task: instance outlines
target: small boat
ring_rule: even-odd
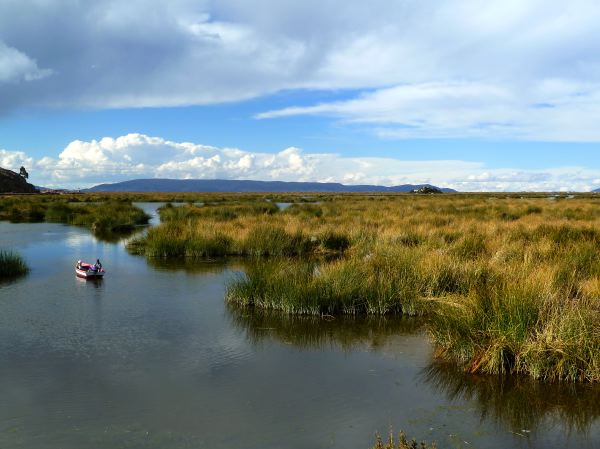
[[[90,279],[102,279],[106,272],[103,268],[99,268],[94,264],[78,261],[75,267],[76,276],[83,278]]]

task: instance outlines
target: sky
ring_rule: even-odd
[[[594,0],[497,0],[481,1],[355,0],[169,0],[0,0],[0,167],[16,170],[24,164],[33,184],[50,187],[79,188],[136,178],[239,179],[334,182],[389,185],[429,183],[462,191],[589,191],[600,187],[600,26],[600,3]]]

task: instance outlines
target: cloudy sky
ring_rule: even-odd
[[[348,183],[402,184],[428,182],[461,190],[589,190],[600,187],[600,26],[600,3],[594,0],[499,0],[481,1],[353,0],[253,0],[0,0],[0,166],[13,169],[26,165],[33,183],[46,186],[77,187],[143,177],[334,181]]]

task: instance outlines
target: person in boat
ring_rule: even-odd
[[[100,271],[102,269],[102,265],[99,260],[98,258],[97,260],[93,267],[94,271]]]
[[[77,269],[81,269],[81,260],[78,260],[76,266]]]

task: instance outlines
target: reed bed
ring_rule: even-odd
[[[7,196],[0,199],[0,220],[8,220],[12,222],[55,222],[89,227],[96,234],[104,235],[132,230],[137,225],[147,224],[150,217],[140,209],[132,205],[130,201],[124,199],[105,201],[97,201],[89,202],[79,201],[82,197],[67,197],[52,195],[31,195],[33,196],[15,197]]]
[[[0,250],[0,281],[13,279],[28,273],[29,269],[21,256],[11,251]]]
[[[597,254],[600,242],[600,197],[592,195],[570,198],[553,195],[528,197],[477,195],[418,196],[414,195],[321,195],[311,203],[296,198],[292,207],[277,211],[263,194],[161,209],[162,224],[130,244],[130,251],[152,257],[179,258],[211,258],[232,255],[255,259],[244,275],[229,284],[227,302],[246,307],[280,310],[292,314],[316,315],[357,314],[387,315],[400,314],[429,316],[429,331],[441,357],[459,363],[466,371],[488,373],[522,373],[547,380],[600,381],[600,259]]]

